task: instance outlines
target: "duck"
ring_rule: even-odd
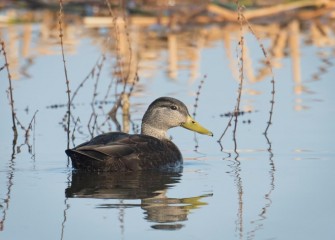
[[[141,126],[141,134],[130,134],[122,132],[110,132],[96,136],[89,141],[67,150],[65,152],[72,161],[72,165],[75,170],[106,172],[129,172],[147,170],[158,170],[175,169],[183,166],[183,158],[180,151],[167,134],[168,129],[179,126],[198,133],[206,135],[213,136],[213,133],[198,123],[190,114],[185,104],[179,100],[171,97],[160,97],[153,101],[149,106],[143,116]]]

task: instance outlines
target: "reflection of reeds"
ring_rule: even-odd
[[[321,63],[317,69],[315,73],[311,74],[311,78],[310,81],[319,81],[321,78],[321,76],[327,73],[328,73],[329,69],[330,68],[334,66],[334,62],[330,59],[333,58],[335,52],[321,51],[318,54],[321,60]]]
[[[14,183],[13,182],[14,175],[15,169],[15,161],[16,152],[15,150],[17,142],[17,134],[16,136],[14,132],[12,147],[12,151],[11,156],[9,163],[9,169],[7,177],[7,189],[6,196],[3,200],[4,205],[1,204],[2,208],[3,208],[2,213],[2,215],[0,223],[0,231],[3,231],[5,222],[6,221],[7,211],[9,208],[10,201],[11,197],[11,191]]]
[[[110,1],[106,0],[106,4],[108,8],[110,16],[113,18],[113,26],[112,31],[113,37],[115,41],[116,59],[116,69],[119,74],[119,78],[116,82],[115,90],[117,91],[118,87],[118,83],[123,82],[122,92],[119,95],[116,91],[114,96],[118,96],[113,107],[109,113],[109,115],[113,121],[117,126],[118,130],[121,131],[121,127],[119,123],[116,118],[116,114],[123,101],[121,100],[125,99],[129,102],[128,98],[125,98],[126,89],[128,81],[132,80],[132,85],[129,92],[128,96],[129,97],[133,89],[134,85],[138,80],[137,69],[135,75],[134,79],[129,79],[131,72],[131,67],[133,63],[132,50],[129,33],[127,22],[127,18],[125,14],[125,9],[121,9],[121,23],[118,23],[118,19],[117,12],[112,9]],[[128,52],[128,57],[125,53],[124,48],[126,48]],[[120,29],[122,25],[123,29]],[[123,45],[126,44],[126,46]]]
[[[231,154],[229,153],[228,152],[228,157],[223,159],[229,159],[228,161],[232,163],[228,165],[231,169],[232,170],[227,173],[231,174],[234,178],[234,182],[236,187],[237,195],[237,200],[238,204],[236,217],[235,224],[235,230],[239,235],[239,239],[243,239],[244,222],[243,221],[243,193],[244,195],[243,186],[243,180],[241,174],[242,169],[241,168],[241,163],[239,159],[239,155],[238,152],[234,152],[236,154],[234,159],[230,159]]]
[[[247,239],[250,240],[254,239],[257,231],[262,228],[267,217],[266,215],[268,211],[269,208],[271,207],[272,203],[271,195],[275,188],[275,175],[274,175],[276,170],[274,161],[273,159],[274,155],[272,151],[272,147],[271,143],[266,134],[265,133],[265,137],[268,145],[269,159],[269,164],[270,168],[268,172],[269,172],[270,183],[269,184],[269,189],[265,195],[264,196],[264,200],[265,198],[266,202],[258,215],[259,218],[251,222],[252,224],[256,224],[256,226],[252,230],[247,233]]]
[[[133,52],[130,39],[128,25],[128,20],[126,16],[124,6],[120,6],[121,22],[118,19],[118,12],[113,10],[110,1],[106,0],[106,4],[108,8],[109,13],[113,20],[112,35],[115,41],[116,60],[115,71],[118,77],[115,87],[115,94],[116,100],[114,105],[108,114],[116,126],[118,131],[124,130],[122,131],[129,132],[129,124],[130,120],[129,115],[129,99],[136,83],[138,82],[139,78],[137,72],[137,66],[134,62],[133,56],[132,52]],[[123,117],[123,129],[121,129],[121,125],[117,119],[116,116],[118,110],[122,105]],[[119,94],[118,90],[118,83],[123,83],[122,91]],[[133,64],[136,67],[133,79],[131,79],[132,75],[132,68]],[[126,92],[129,81],[131,82],[128,92]]]
[[[76,105],[74,101],[81,89],[83,89],[91,79],[93,83],[93,87],[91,99],[91,113],[86,124],[90,138],[105,132],[104,128],[107,124],[108,131],[112,131],[112,121],[117,131],[129,131],[130,115],[129,107],[130,102],[129,100],[135,85],[138,81],[137,68],[136,60],[132,56],[132,50],[128,28],[128,21],[124,9],[117,6],[112,6],[110,2],[106,0],[105,5],[107,6],[110,17],[114,20],[110,30],[110,34],[106,36],[104,43],[105,46],[103,51],[95,64],[84,79],[80,83],[71,96],[70,102],[67,106],[72,108]],[[62,121],[63,128],[70,133],[69,128],[69,116],[74,126],[73,131],[84,134],[78,130],[82,127],[79,123],[85,124],[83,121],[79,121],[79,118],[75,117],[72,112],[67,112]],[[113,74],[109,82],[103,81],[102,76],[108,54],[106,52],[111,49],[113,53],[111,61],[113,64]],[[117,114],[119,109],[122,109],[122,124],[118,121]],[[115,104],[106,112],[104,105],[112,102]],[[105,92],[100,95],[99,90],[104,83]],[[72,133],[71,137],[72,143],[75,138],[75,133]],[[62,32],[61,20],[62,16],[60,12],[60,30]],[[60,1],[60,11],[62,13],[62,2]],[[115,101],[110,100],[111,96],[115,96]],[[67,68],[64,60],[64,71]],[[98,100],[98,96],[103,98]],[[68,85],[68,80],[66,80]]]
[[[239,239],[243,239],[244,235],[243,210],[243,189],[241,173],[241,163],[238,158],[239,158],[239,154],[237,150],[236,131],[237,127],[238,117],[240,114],[240,105],[243,85],[244,75],[244,55],[245,51],[244,46],[243,25],[246,24],[249,30],[256,39],[263,53],[263,55],[266,60],[266,67],[270,70],[271,76],[271,83],[272,85],[269,118],[264,134],[267,141],[269,145],[270,161],[271,170],[269,172],[271,177],[270,186],[271,186],[269,192],[265,194],[265,198],[267,202],[259,215],[259,224],[255,228],[255,229],[249,232],[247,238],[249,239],[253,239],[256,231],[262,226],[262,222],[266,217],[265,215],[267,210],[271,205],[271,201],[270,196],[274,188],[274,171],[275,171],[271,146],[271,144],[267,136],[267,133],[272,121],[273,110],[274,106],[275,84],[274,76],[269,58],[266,50],[262,43],[245,16],[242,11],[243,9],[238,0],[236,1],[237,9],[238,20],[240,27],[240,35],[239,45],[240,51],[238,52],[239,80],[238,95],[234,111],[231,115],[227,125],[223,133],[218,141],[223,151],[223,147],[221,141],[230,126],[234,117],[233,141],[234,143],[234,151],[236,155],[235,160],[231,166],[235,181],[237,189],[238,195],[238,207],[236,223],[236,231],[239,235]]]
[[[67,196],[64,200],[64,203],[65,207],[63,211],[63,220],[61,224],[61,229],[60,240],[63,240],[64,238],[65,226],[67,219],[67,213],[70,208],[70,204],[68,204],[68,200]],[[69,171],[67,178],[68,183],[72,182],[71,181],[71,174]]]

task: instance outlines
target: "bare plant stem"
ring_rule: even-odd
[[[70,134],[71,108],[71,98],[70,93],[71,93],[70,89],[69,82],[66,65],[65,54],[64,52],[63,35],[62,21],[63,17],[63,1],[61,0],[59,0],[59,25],[59,34],[61,47],[62,57],[64,69],[65,79],[66,83],[67,103],[67,148],[69,148],[70,144]]]
[[[201,90],[205,81],[207,77],[205,74],[202,80],[201,79],[199,86],[198,84],[198,89],[196,93],[196,95],[195,102],[193,106],[194,106],[194,109],[192,115],[195,119],[196,115],[196,113],[199,103],[198,104],[199,100],[199,99],[201,91]],[[195,152],[199,152],[198,151],[199,146],[197,136],[195,132],[194,135],[195,146],[194,150]]]
[[[271,73],[271,84],[272,88],[271,93],[270,107],[269,116],[266,127],[264,133],[264,135],[267,135],[269,128],[272,123],[273,112],[274,108],[275,98],[275,79],[271,63],[270,59],[264,46],[257,34],[255,32],[251,25],[242,13],[241,17],[242,17],[244,22],[247,24],[248,28],[252,34],[256,39],[259,45],[259,46],[262,50],[263,56],[264,56],[266,60],[266,64],[268,67]]]
[[[239,78],[238,96],[237,97],[236,103],[233,114],[232,114],[224,131],[217,142],[221,143],[222,139],[226,133],[228,129],[232,124],[231,123],[234,117],[233,141],[234,143],[234,147],[235,153],[237,150],[237,146],[236,135],[237,131],[238,117],[240,110],[240,105],[242,94],[243,85],[244,79],[244,46],[243,25],[243,17],[242,19],[243,14],[242,10],[243,10],[242,6],[240,5],[238,1],[236,1],[237,7],[238,21],[240,25],[240,34],[241,34],[239,42],[240,52],[238,56],[239,72],[240,73]],[[220,144],[221,148],[222,151],[224,147]]]
[[[2,216],[0,220],[0,232],[4,230],[4,225],[6,220],[7,212],[9,208],[10,204],[11,194],[13,183],[15,168],[15,163],[16,149],[18,134],[16,125],[15,121],[16,117],[16,113],[15,113],[13,96],[12,89],[11,81],[11,77],[9,69],[9,66],[5,49],[5,45],[3,41],[1,41],[1,53],[2,51],[5,59],[5,67],[7,71],[9,84],[9,95],[12,114],[13,128],[12,126],[13,132],[12,150],[11,157],[9,163],[9,169],[7,177],[7,189],[6,196],[3,200],[2,212]]]
[[[273,70],[271,64],[271,62],[269,58],[266,50],[260,39],[253,29],[251,25],[246,18],[243,13],[243,6],[241,6],[238,0],[234,2],[237,4],[238,21],[240,25],[240,29],[241,35],[239,43],[241,55],[238,59],[239,65],[240,80],[238,94],[237,102],[234,111],[224,131],[220,137],[218,141],[223,151],[223,147],[221,143],[222,139],[231,125],[232,120],[235,116],[234,122],[235,121],[233,133],[233,138],[235,146],[235,152],[236,150],[236,133],[238,116],[241,98],[243,84],[244,76],[243,63],[244,65],[244,44],[243,29],[243,25],[245,22],[249,30],[256,39],[259,45],[266,60],[266,64],[270,70],[271,74],[271,84],[272,88],[271,93],[270,107],[269,116],[265,130],[263,135],[267,135],[269,128],[272,123],[273,114],[275,99],[275,80]]]
[[[9,94],[9,99],[11,108],[12,120],[12,125],[13,123],[12,129],[14,134],[14,138],[17,139],[18,135],[17,128],[15,120],[16,118],[16,114],[14,106],[14,102],[13,91],[11,75],[10,73],[8,59],[7,61],[7,56],[5,48],[5,44],[2,40],[1,42],[1,50],[3,53],[4,58],[5,62],[5,67],[7,71],[7,75],[9,86],[8,90]]]
[[[17,133],[17,129],[15,120],[16,116],[14,105],[13,89],[12,84],[12,77],[9,70],[9,64],[7,59],[7,55],[5,47],[5,44],[2,40],[1,42],[1,50],[5,59],[5,66],[7,71],[7,75],[9,87],[8,89],[9,93],[9,97],[10,105],[12,112],[12,119],[13,127],[12,127],[14,134],[14,138],[16,139],[18,135]]]
[[[95,119],[94,123],[93,121],[94,126],[92,126],[92,129],[96,129],[98,135],[99,133],[99,127],[97,121],[97,116],[98,116],[96,112],[96,106],[95,108],[96,102],[96,98],[98,94],[98,86],[100,78],[101,72],[103,65],[104,58],[103,57],[102,63],[96,65],[98,71],[97,72],[95,76],[95,80],[93,94],[91,103],[92,115],[94,115]],[[92,138],[94,136],[94,132],[93,131],[93,135]]]
[[[73,145],[73,147],[75,147],[74,143],[75,139],[75,134],[78,122],[80,122],[80,118],[79,117],[74,121],[74,125],[71,138]]]
[[[32,129],[32,125],[35,120],[37,112],[38,112],[38,110],[36,111],[35,112],[27,128],[26,130],[25,128],[25,140],[27,143],[30,135],[30,130]]]
[[[237,146],[236,135],[237,129],[238,117],[240,110],[240,105],[242,93],[244,78],[244,43],[243,28],[242,15],[243,17],[242,8],[237,0],[238,14],[238,21],[240,25],[240,35],[241,33],[239,44],[240,50],[239,63],[240,67],[239,69],[240,75],[240,79],[238,91],[238,96],[236,105],[234,113],[235,118],[234,121],[234,128],[233,132],[234,148],[235,152],[237,152]]]
[[[71,99],[71,104],[72,106],[73,102],[79,91],[84,85],[89,78],[94,76],[96,67],[98,65],[98,61],[95,66],[92,68],[88,74],[84,79],[78,86],[73,93]]]
[[[202,80],[201,80],[199,85],[198,86],[198,91],[197,89],[196,95],[195,102],[193,106],[194,106],[194,109],[192,114],[195,119],[196,113],[196,111],[198,107],[199,98],[200,96],[201,90],[205,81],[207,77],[205,74]]]
[[[244,39],[242,35],[239,43],[241,46],[241,51],[240,70],[240,81],[238,91],[238,96],[236,106],[234,112],[234,126],[233,133],[234,147],[235,153],[237,150],[237,144],[236,135],[237,129],[238,117],[240,110],[240,105],[242,92],[244,76],[243,69],[244,64],[243,59],[244,43]]]

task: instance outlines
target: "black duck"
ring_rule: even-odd
[[[182,155],[177,146],[171,141],[167,135],[167,130],[174,127],[180,126],[199,133],[213,136],[212,132],[204,128],[191,117],[185,104],[178,100],[170,97],[161,97],[152,102],[143,116],[141,128],[141,134],[130,134],[119,132],[112,132],[100,135],[72,149],[66,150],[66,154],[71,158],[73,167],[79,169],[90,171],[105,171],[116,172],[133,171],[155,169],[171,169],[180,167],[182,164]]]

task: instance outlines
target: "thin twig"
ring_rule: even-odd
[[[201,79],[199,86],[198,84],[198,89],[196,93],[196,96],[194,105],[193,105],[194,107],[192,115],[195,119],[196,115],[196,112],[199,104],[198,104],[201,91],[202,88],[205,81],[207,77],[205,74],[202,80]],[[195,148],[194,149],[195,152],[198,152],[199,144],[196,133],[194,133]]]
[[[66,86],[67,102],[67,148],[69,148],[70,142],[70,134],[71,106],[71,98],[70,93],[71,93],[69,84],[71,84],[69,82],[66,65],[65,54],[64,52],[63,35],[62,21],[63,17],[63,1],[61,0],[59,0],[59,25],[59,33],[60,41],[64,70]]]
[[[80,122],[80,118],[78,117],[76,121],[74,121],[74,125],[71,138],[73,145],[74,148],[75,146],[74,142],[75,138],[75,132],[78,122]]]
[[[205,81],[207,77],[205,74],[202,80],[201,79],[199,86],[198,84],[198,89],[196,93],[196,95],[195,102],[193,106],[194,106],[194,109],[192,115],[195,119],[196,115],[196,111],[198,107],[198,103],[201,91],[202,88]]]
[[[244,80],[244,44],[243,27],[243,23],[242,18],[243,14],[242,10],[243,8],[239,3],[239,1],[236,1],[237,7],[238,21],[240,25],[240,32],[241,34],[239,42],[240,51],[240,55],[238,55],[239,73],[240,73],[239,78],[240,82],[239,80],[238,94],[235,107],[234,106],[234,111],[230,118],[226,127],[224,131],[218,140],[220,144],[221,148],[221,150],[223,150],[223,146],[221,143],[222,139],[226,133],[228,129],[232,124],[231,123],[234,117],[234,124],[233,135],[234,147],[235,153],[237,150],[237,146],[236,135],[237,129],[238,117],[240,110],[240,105],[242,93],[243,84]]]
[[[95,71],[97,64],[98,66],[98,60],[97,62],[84,79],[77,87],[73,92],[71,99],[71,104],[73,104],[73,102],[79,91],[84,85],[89,78],[91,77],[93,78]]]
[[[272,86],[271,94],[270,107],[269,116],[266,127],[264,133],[264,135],[267,135],[269,128],[272,123],[273,112],[274,108],[275,98],[275,79],[271,63],[271,61],[263,44],[261,41],[261,40],[255,32],[251,25],[242,13],[241,17],[242,17],[244,22],[247,24],[248,28],[252,34],[256,39],[259,45],[259,46],[262,50],[263,56],[264,56],[266,60],[266,64],[268,67],[270,71],[271,75],[271,88]]]
[[[5,48],[5,44],[4,41],[1,41],[1,51],[4,57],[5,63],[4,67],[5,66],[7,73],[7,75],[9,86],[8,90],[9,94],[9,99],[11,108],[12,122],[13,125],[12,128],[14,134],[14,138],[16,138],[17,140],[18,135],[17,128],[15,120],[16,118],[16,114],[14,106],[14,102],[13,91],[11,75],[10,73],[8,59],[7,61],[7,56]]]
[[[235,121],[233,133],[233,138],[235,145],[235,151],[236,149],[236,136],[237,120],[239,109],[241,98],[242,87],[243,87],[244,72],[243,68],[244,60],[243,53],[244,55],[244,39],[242,31],[243,31],[243,25],[245,22],[249,30],[256,39],[259,45],[266,60],[266,64],[270,70],[271,74],[271,94],[270,107],[269,116],[265,130],[263,135],[267,135],[269,128],[272,123],[273,114],[275,99],[275,80],[273,71],[270,59],[264,46],[260,39],[253,29],[251,25],[243,13],[243,6],[241,6],[238,0],[236,1],[237,7],[238,17],[238,21],[240,25],[241,37],[239,43],[241,50],[241,55],[239,58],[238,56],[240,68],[239,66],[240,78],[239,89],[238,94],[237,103],[235,107],[234,113],[231,117],[224,131],[218,141],[220,143],[222,139],[231,125],[231,122],[234,116],[235,117]],[[222,151],[222,144],[220,144]]]
[[[97,116],[98,116],[96,112],[96,106],[95,108],[96,102],[96,98],[98,94],[97,91],[100,78],[101,74],[101,70],[103,66],[103,61],[101,64],[97,64],[96,66],[98,71],[97,71],[95,79],[93,94],[91,103],[92,115],[94,115],[95,119],[94,123],[93,121],[94,126],[92,126],[92,129],[96,129],[97,130],[97,134],[99,134],[98,129],[99,131],[99,127],[97,121]]]
[[[27,140],[29,138],[30,134],[30,130],[32,129],[32,125],[35,120],[36,115],[38,111],[39,110],[36,110],[27,128],[25,131],[25,139]]]

